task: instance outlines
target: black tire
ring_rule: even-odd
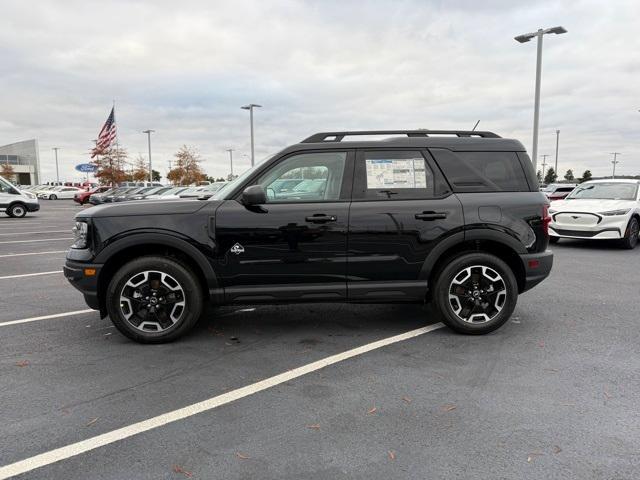
[[[57,196],[58,195],[53,194],[49,195],[49,200],[57,200]]]
[[[172,341],[187,333],[197,322],[203,309],[203,296],[201,287],[196,276],[189,268],[178,261],[169,257],[145,256],[129,262],[116,272],[107,288],[106,303],[108,314],[116,328],[127,337],[140,343],[163,343]],[[181,294],[175,293],[174,297],[183,298],[184,304],[178,316],[176,310],[181,306],[177,303],[162,305],[162,295],[171,295],[170,285],[176,286],[174,281],[181,290]],[[151,295],[158,300],[154,307],[148,309],[143,304]],[[152,286],[158,278],[158,273],[167,275],[164,280],[171,284],[155,283],[155,291]],[[154,321],[161,330],[149,328]],[[135,283],[146,276],[147,283]],[[126,303],[121,301],[121,294],[125,295]],[[165,328],[161,323],[173,323]],[[131,280],[135,286],[127,285]],[[135,300],[137,290],[138,295],[139,301]],[[172,319],[173,315],[177,317],[174,323]],[[150,313],[155,308],[159,309],[154,313]],[[146,328],[145,323],[150,323]],[[138,320],[138,326],[134,325]]]
[[[27,213],[27,209],[25,205],[21,203],[13,203],[6,211],[7,215],[13,218],[21,218],[25,217]]]
[[[624,249],[634,249],[638,242],[638,235],[640,228],[640,224],[636,217],[632,217],[629,222],[625,231],[625,236],[619,241],[619,245]]]
[[[549,238],[549,244],[556,244],[558,243],[560,239],[559,237],[551,236]]]
[[[518,291],[517,281],[511,268],[503,261],[497,257],[488,253],[477,252],[463,254],[452,259],[442,270],[436,279],[433,297],[436,309],[440,314],[443,322],[456,332],[467,334],[486,334],[502,326],[510,317],[517,303]],[[461,288],[464,297],[450,299],[450,292],[458,292]],[[474,317],[480,317],[484,315],[485,319],[474,321]],[[454,284],[454,280],[458,282],[466,278],[465,282]],[[483,275],[493,276],[493,281]],[[475,285],[474,279],[478,280],[479,285]],[[474,285],[467,286],[467,282]]]

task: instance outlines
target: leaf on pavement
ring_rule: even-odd
[[[544,455],[544,453],[540,452],[533,452],[529,454],[527,460],[528,463],[531,463],[535,457]]]
[[[545,343],[544,341],[540,341],[539,340],[538,345],[540,348],[544,348],[545,347]]]
[[[92,425],[92,424],[96,423],[99,418],[100,417],[95,417],[97,418],[94,418],[84,425],[86,426],[87,426],[87,427]]]
[[[251,458],[249,456],[240,452],[236,452],[236,455],[238,458],[243,460]]]
[[[29,365],[31,363],[27,360],[23,360],[16,363],[16,366],[21,367],[25,367]]]
[[[367,414],[372,414],[376,412],[377,411],[377,407],[373,406],[375,407],[373,407],[367,411]]]
[[[449,412],[454,410],[458,407],[456,405],[452,404],[446,404],[441,407],[441,409],[445,412]]]
[[[406,396],[405,395],[402,399],[403,401],[407,403],[411,403],[412,401],[410,397]]]
[[[562,452],[562,448],[557,445],[555,445],[553,451],[554,454],[558,454],[558,453]]]
[[[604,393],[604,395],[607,399],[611,399],[612,397],[612,395],[605,389],[603,393]]]
[[[395,460],[396,456],[395,452],[391,450],[389,450],[388,453],[390,460]]]
[[[174,465],[172,469],[174,471],[173,472],[182,474],[187,477],[190,478],[193,476],[193,473],[185,470],[180,466],[178,465]]]
[[[320,425],[318,424],[314,424],[310,425],[307,425],[307,428],[312,429],[318,430],[320,429]]]

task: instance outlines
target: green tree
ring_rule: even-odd
[[[565,180],[566,180],[569,182],[573,182],[575,179],[572,169],[568,169],[565,175],[564,176]]]
[[[553,167],[550,167],[545,175],[544,179],[544,183],[548,185],[554,183],[557,179],[557,175]]]
[[[160,172],[154,169],[152,169],[152,180],[155,182],[160,182],[161,178],[162,178]]]
[[[584,182],[588,181],[592,179],[592,174],[590,170],[585,170],[580,180],[580,182]]]
[[[538,182],[538,183],[542,183],[542,174],[540,170],[538,170],[536,174]]]

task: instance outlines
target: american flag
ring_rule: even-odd
[[[93,150],[92,154],[92,158],[109,148],[116,137],[116,127],[114,109],[113,107],[106,121],[99,134],[96,146]]]

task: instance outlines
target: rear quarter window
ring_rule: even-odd
[[[516,152],[455,152],[445,149],[429,149],[437,163],[445,175],[454,192],[462,193],[483,192],[509,192],[530,191],[526,176]]]

